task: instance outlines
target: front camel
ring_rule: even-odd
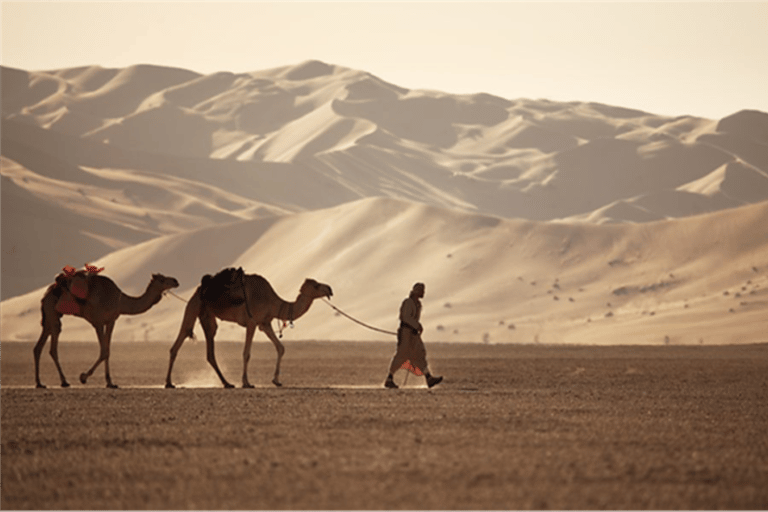
[[[154,273],[145,291],[139,298],[125,295],[111,279],[97,274],[98,270],[76,271],[70,267],[65,267],[65,273],[57,276],[56,282],[47,289],[41,301],[42,324],[42,332],[34,348],[34,355],[36,387],[45,388],[40,379],[39,372],[40,357],[47,339],[51,338],[50,353],[60,377],[62,387],[69,386],[59,362],[58,353],[58,339],[62,328],[61,319],[64,313],[84,318],[95,328],[100,348],[100,354],[93,366],[86,372],[80,374],[80,380],[84,385],[100,363],[104,361],[106,385],[110,388],[118,387],[111,380],[109,365],[111,338],[115,323],[120,315],[134,315],[144,313],[160,301],[164,292],[179,286],[177,279]]]
[[[165,388],[174,388],[171,377],[174,362],[183,343],[187,337],[193,337],[194,322],[199,319],[206,338],[207,361],[211,365],[226,388],[234,387],[224,377],[216,362],[214,346],[214,339],[217,329],[217,319],[236,323],[246,328],[242,381],[243,388],[253,388],[248,379],[248,366],[253,338],[257,328],[264,332],[276,347],[277,357],[273,382],[277,387],[282,385],[279,379],[281,362],[285,349],[273,330],[271,323],[275,319],[291,322],[306,314],[315,298],[332,296],[332,287],[307,278],[302,285],[297,299],[293,302],[288,302],[279,297],[265,277],[254,274],[245,274],[242,269],[227,268],[214,276],[206,275],[187,304],[178,337],[170,350],[170,358]]]

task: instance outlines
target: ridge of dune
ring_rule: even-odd
[[[312,79],[333,74],[335,70],[335,66],[327,64],[323,62],[315,60],[308,60],[297,65],[289,67],[282,75],[285,79],[299,81]]]
[[[276,162],[290,162],[303,159],[308,156],[314,156],[329,151],[339,151],[352,145],[360,138],[375,131],[375,125],[364,120],[344,118],[336,115],[330,105],[325,105],[286,125],[287,130],[279,132],[265,138],[256,151],[247,154],[248,159]],[[243,156],[238,159],[243,160]]]
[[[721,198],[730,202],[732,206],[754,202],[756,198],[762,200],[763,195],[768,192],[768,175],[740,161],[735,161],[724,164],[706,176],[682,186],[678,189],[712,198]]]
[[[742,110],[720,120],[717,125],[717,131],[729,133],[753,139],[764,144],[768,137],[768,113],[752,110]]]
[[[100,89],[122,71],[119,69],[107,69],[97,65],[93,65],[47,72],[47,74],[58,77],[72,84],[72,89],[87,93],[96,91]]]

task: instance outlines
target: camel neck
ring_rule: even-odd
[[[131,315],[140,314],[145,312],[160,301],[162,294],[155,290],[152,290],[151,284],[142,295],[138,297],[129,296],[123,293],[120,295],[120,313]]]
[[[276,318],[287,321],[293,321],[304,315],[309,309],[312,303],[312,299],[300,293],[294,302],[289,302],[282,300],[282,302],[277,313]]]

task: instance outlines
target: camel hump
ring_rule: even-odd
[[[236,269],[231,267],[223,269],[213,276],[209,274],[204,275],[201,281],[202,288],[215,287],[224,287],[235,284],[239,285],[244,274],[242,267]]]
[[[224,301],[229,305],[237,305],[242,304],[245,300],[243,281],[245,275],[242,266],[238,268],[227,268],[222,270],[212,277],[210,274],[205,274],[201,280],[201,298],[206,302],[211,302],[216,303]]]

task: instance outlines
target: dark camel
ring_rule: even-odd
[[[277,352],[277,358],[273,382],[277,387],[282,385],[279,379],[281,360],[286,349],[274,332],[271,323],[274,318],[285,321],[291,322],[306,314],[315,298],[332,296],[331,287],[311,279],[306,279],[300,289],[300,293],[294,302],[288,302],[280,298],[266,279],[257,274],[245,274],[242,269],[229,268],[222,271],[213,277],[206,275],[188,303],[186,308],[178,337],[170,350],[170,358],[165,388],[174,388],[171,378],[172,369],[179,350],[187,337],[193,337],[193,329],[196,319],[199,319],[206,338],[207,359],[226,388],[234,387],[224,377],[216,362],[214,346],[214,339],[217,329],[217,319],[236,323],[246,328],[242,382],[243,388],[253,388],[248,379],[248,366],[252,343],[256,328],[264,332],[274,345]]]

